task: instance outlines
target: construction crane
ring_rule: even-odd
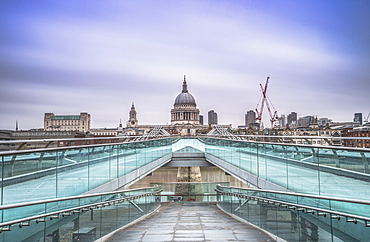
[[[369,121],[370,113],[365,117],[364,118],[365,123],[368,123]]]
[[[271,126],[272,129],[274,124],[274,123],[277,119],[277,112],[269,99],[267,95],[267,90],[270,77],[267,77],[267,79],[264,88],[261,83],[260,86],[262,94],[260,101],[257,105],[256,110],[255,108],[257,116],[255,120],[260,123],[260,127],[264,128],[263,127],[262,116],[264,107],[265,105],[266,104],[270,118]],[[272,112],[270,106],[270,102],[274,111],[275,112]],[[258,109],[259,105],[261,105],[259,111]]]

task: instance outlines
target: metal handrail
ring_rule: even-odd
[[[112,140],[129,139],[133,139],[143,137],[141,136],[114,136],[112,137],[100,137],[80,138],[70,138],[46,139],[36,139],[16,140],[0,140],[0,144],[6,144],[21,143],[26,142],[30,143],[37,142],[45,142],[54,141],[52,142],[59,141],[75,141],[94,140]],[[179,136],[177,135],[171,135],[171,137],[174,136]]]
[[[331,149],[341,150],[345,150],[359,152],[370,152],[370,148],[356,147],[345,147],[341,146],[319,145],[308,145],[302,144],[284,143],[270,142],[264,141],[244,140],[238,140],[230,139],[223,137],[219,137],[213,136],[209,137],[203,136],[199,138],[210,138],[222,140],[238,142],[252,143],[259,144],[268,144],[272,145],[289,146],[299,147],[310,148]],[[293,137],[291,136],[281,136],[284,137]],[[294,136],[297,137],[304,137],[302,136]],[[277,137],[275,136],[270,136],[273,137]],[[346,137],[341,137],[344,138]],[[367,137],[362,137],[365,138]],[[369,139],[370,141],[370,136]]]
[[[370,140],[370,137],[344,137],[338,136],[340,137],[332,136],[317,136],[297,135],[288,135],[290,136],[284,135],[234,135],[232,136],[238,137],[257,138],[283,138],[302,139],[321,139],[340,140]],[[203,137],[213,136],[218,137],[226,137],[228,136],[217,134],[212,135],[202,134],[198,134],[198,136]]]
[[[102,137],[80,138],[70,138],[48,139],[38,139],[16,140],[0,140],[0,144],[11,144],[27,142],[27,143],[42,142],[48,142],[53,141],[51,142],[62,141],[74,141],[97,140],[110,140],[131,139],[140,138],[144,136],[115,136],[113,137]],[[232,135],[238,137],[261,138],[282,138],[305,139],[321,139],[342,140],[370,140],[370,137],[345,137],[323,136],[296,136],[266,135]],[[194,138],[201,137],[210,137],[205,134],[199,134]],[[170,137],[179,137],[179,135],[170,134]],[[223,136],[221,135],[212,135],[215,136]],[[157,136],[158,139],[162,138]],[[169,138],[167,136],[163,138]]]
[[[41,148],[24,150],[20,150],[0,151],[0,155],[10,155],[28,153],[35,152],[39,152],[61,150],[79,148],[90,147],[94,147],[114,145],[130,143],[139,143],[147,140],[139,140],[137,139],[143,136],[123,136],[121,137],[106,137],[84,138],[77,138],[49,139],[27,140],[0,140],[0,144],[31,143],[44,142],[67,141],[75,141],[98,140],[115,140],[130,139],[130,141],[126,141],[113,143],[93,144],[70,146],[47,148]],[[260,144],[268,144],[286,146],[290,146],[310,148],[319,148],[332,149],[354,151],[361,151],[370,152],[370,148],[356,147],[349,147],[324,145],[308,145],[302,144],[284,143],[261,141],[239,139],[237,140],[228,138],[224,136],[211,136],[203,135],[199,134],[193,138],[209,138],[232,141],[244,142]],[[237,135],[237,137],[247,137],[270,138],[281,138],[304,139],[313,139],[318,138],[325,139],[329,139],[336,140],[334,139],[347,140],[370,140],[370,137],[343,137],[321,136],[275,136],[253,135]],[[172,138],[179,138],[178,134],[164,137],[156,138],[154,139],[158,140]]]
[[[109,146],[125,144],[138,143],[149,141],[151,140],[136,140],[134,137],[142,137],[140,136],[130,136],[127,138],[129,138],[133,137],[130,141],[126,141],[113,143],[91,144],[83,145],[67,146],[59,147],[45,148],[41,148],[22,150],[18,150],[0,151],[0,155],[11,155],[28,153],[41,152],[45,152],[63,150],[69,149],[88,148],[94,147]],[[73,139],[57,139],[33,140],[26,140],[10,141],[6,141],[10,143],[8,144],[15,143],[27,143],[57,141],[77,141],[94,139],[102,139],[104,138],[75,138]],[[174,137],[162,137],[160,138],[156,138],[156,140],[159,140],[171,138],[176,138]],[[103,139],[122,139],[123,138],[110,137],[106,138]],[[6,144],[5,141],[0,141],[0,144]]]
[[[326,214],[329,214],[331,219],[335,219],[340,220],[340,217],[345,217],[347,222],[352,222],[356,224],[358,220],[363,220],[366,227],[370,227],[370,217],[368,217],[346,213],[320,208],[309,206],[293,203],[261,197],[250,195],[231,192],[223,191],[218,189],[214,189],[219,193],[231,196],[246,198],[253,200],[271,204],[282,207],[286,207],[286,208],[313,214],[316,210],[317,215],[326,217]]]
[[[256,196],[256,192],[262,192],[293,196],[300,197],[319,199],[333,201],[354,203],[359,204],[366,205],[370,205],[370,201],[368,201],[353,199],[334,197],[315,195],[306,194],[290,192],[282,191],[277,191],[260,189],[246,188],[237,187],[225,186],[218,185],[215,191],[222,194],[238,197],[247,198],[253,200],[285,207],[296,210],[301,211],[308,213],[315,213],[312,211],[316,211],[318,216],[329,214],[331,218],[335,218],[339,220],[340,216],[345,217],[347,222],[352,222],[357,223],[357,220],[363,220],[366,227],[370,227],[370,217],[361,216],[327,209],[323,208],[319,208],[305,205],[282,201],[264,197]],[[255,192],[251,195],[241,193],[221,190],[218,188],[235,189]]]
[[[229,189],[236,189],[249,191],[258,192],[263,192],[279,194],[284,195],[296,196],[310,198],[327,200],[343,202],[348,202],[353,203],[366,205],[370,205],[370,201],[361,200],[357,199],[353,199],[336,197],[326,196],[317,195],[300,193],[282,191],[268,190],[261,189],[247,188],[238,187],[224,186],[218,185],[217,187]]]
[[[144,137],[142,136],[115,136],[113,137],[103,137],[81,138],[70,138],[48,139],[35,139],[29,140],[31,139],[25,140],[0,140],[0,144],[10,144],[27,142],[28,143],[41,142],[70,141],[74,141],[97,140],[112,140],[129,139],[133,139]],[[287,136],[275,135],[277,136],[271,135],[232,135],[238,137],[261,138],[281,138],[304,139],[319,139],[342,140],[370,140],[370,137],[345,137],[323,136]],[[203,134],[199,134],[193,138],[202,137],[209,137],[209,135]],[[212,135],[211,137],[215,136],[216,137],[226,137],[221,135]],[[165,138],[169,138],[169,136],[164,137],[160,137],[156,136],[157,139]],[[170,137],[179,137],[179,135],[175,135],[171,134]],[[240,141],[245,141],[244,139]]]
[[[50,220],[57,219],[74,214],[99,208],[113,205],[129,201],[135,200],[135,199],[147,196],[153,196],[163,191],[158,189],[157,191],[134,195],[116,199],[112,200],[99,202],[71,208],[33,216],[0,223],[0,233],[4,231],[11,231],[11,227],[16,224],[19,224],[20,228],[31,225],[31,221],[36,220],[36,223],[42,222],[46,222],[46,218],[50,216]],[[148,188],[140,188],[138,189],[133,189],[115,192],[102,193],[85,195],[80,196],[68,197],[57,199],[52,199],[41,201],[32,202],[19,204],[1,206],[2,209],[7,208],[14,208],[26,206],[33,205],[41,204],[47,202],[63,201],[66,200],[77,199],[94,196],[105,195],[117,194],[125,192],[140,190]]]
[[[16,208],[34,205],[37,205],[47,203],[57,202],[75,199],[79,199],[98,196],[112,195],[121,193],[132,192],[146,189],[159,188],[159,186],[154,186],[152,187],[147,187],[131,189],[126,190],[122,190],[110,192],[99,193],[89,194],[75,196],[56,198],[51,199],[39,200],[30,202],[11,204],[5,205],[1,205],[0,207],[0,211],[6,209]]]
[[[250,137],[269,138],[284,138],[307,139],[323,139],[340,140],[344,140],[348,139],[349,140],[353,139],[364,140],[370,140],[370,137],[345,137],[327,136],[304,136],[294,135],[290,136],[278,135],[236,135],[234,136],[243,137]]]
[[[135,138],[140,136],[119,136],[121,137],[115,136],[117,137],[99,137],[81,138],[66,138],[52,139],[54,138],[46,139],[41,139],[23,140],[0,140],[0,144],[10,144],[26,142],[31,142],[29,143],[36,142],[45,142],[54,141],[52,142],[59,141],[75,141],[94,140],[101,140],[110,139],[108,140],[116,139],[120,139]]]

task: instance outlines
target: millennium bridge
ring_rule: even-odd
[[[243,221],[271,241],[370,241],[370,149],[345,147],[336,145],[316,145],[311,142],[288,142],[299,139],[309,141],[311,137],[273,137],[269,140],[267,136],[235,136],[219,130],[208,135],[189,137],[171,136],[159,129],[143,137],[123,137],[41,140],[0,141],[1,145],[15,146],[14,150],[0,152],[1,166],[1,206],[0,241],[130,241],[129,233],[124,230],[150,219],[164,209],[171,211],[182,208],[184,212],[196,214],[200,220],[211,214],[220,213],[227,214],[229,220],[223,226],[232,228],[232,221]],[[221,226],[217,232],[219,240],[207,232],[207,221],[203,220],[199,235],[196,227],[181,231],[183,238],[168,232],[169,228],[156,226],[157,237],[146,237],[152,241],[160,241],[160,236],[168,235],[164,241],[227,241]],[[330,144],[338,144],[341,138],[323,137]],[[167,221],[154,220],[145,224],[162,223]],[[233,241],[243,241],[242,237],[236,236]],[[132,237],[132,241],[141,241],[140,237]],[[119,234],[127,239],[116,240]],[[217,223],[218,218],[212,220],[213,225]],[[194,211],[196,205],[202,211]],[[206,213],[212,208],[218,211]]]

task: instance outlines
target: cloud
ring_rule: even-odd
[[[174,2],[130,1],[126,2],[106,1],[90,1],[88,5],[73,1],[52,3],[45,1],[35,5],[19,6],[11,5],[2,17],[6,25],[0,27],[0,72],[1,128],[12,127],[16,116],[23,117],[31,127],[37,127],[44,112],[55,112],[59,114],[77,114],[83,111],[91,113],[94,127],[108,127],[117,125],[120,118],[126,120],[132,100],[137,104],[139,123],[167,123],[174,99],[181,90],[183,75],[187,75],[189,90],[195,97],[204,116],[211,108],[218,112],[220,122],[231,123],[235,126],[244,122],[244,112],[255,108],[261,95],[259,85],[264,83],[267,76],[271,77],[268,93],[279,113],[289,113],[295,111],[303,114],[312,113],[344,120],[352,118],[352,112],[367,109],[369,84],[367,71],[370,66],[367,49],[361,44],[363,52],[356,45],[360,43],[365,43],[369,32],[367,24],[356,21],[369,18],[365,10],[358,13],[347,13],[345,8],[331,9],[330,18],[315,13],[319,9],[323,12],[327,6],[274,2],[267,5],[259,2],[199,1]],[[347,35],[353,23],[362,23],[356,27],[364,31],[354,31],[354,36]],[[328,28],[334,24],[346,24],[343,29]],[[345,23],[339,18],[344,13],[348,14]]]

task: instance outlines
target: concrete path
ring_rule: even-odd
[[[150,242],[161,241],[159,242],[172,241],[218,241],[222,242],[229,241],[273,241],[270,237],[258,230],[244,223],[234,219],[218,209],[214,203],[162,203],[162,207],[152,216],[117,233],[111,238],[110,242],[135,241]]]

